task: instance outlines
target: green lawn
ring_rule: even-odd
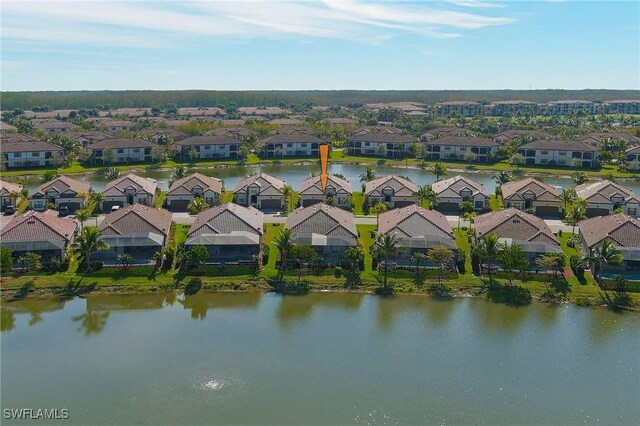
[[[354,205],[354,211],[355,215],[364,215],[364,213],[362,207],[363,202],[364,198],[362,192],[353,192],[352,197],[352,201]]]
[[[471,249],[471,245],[468,240],[467,235],[467,229],[463,229],[463,226],[459,229],[454,229],[454,233],[456,241],[456,246],[460,251],[465,253],[466,257],[465,264],[465,275],[472,276],[471,256],[470,255]]]
[[[263,238],[264,244],[269,246],[269,257],[268,264],[263,266],[263,268],[260,274],[261,276],[266,278],[270,278],[277,274],[276,262],[279,258],[279,253],[276,247],[274,246],[273,241],[276,237],[284,228],[284,224],[265,224],[265,233]]]
[[[189,230],[190,226],[185,224],[177,224],[177,222],[174,226],[174,238],[176,242],[177,245],[186,242],[187,238],[187,234]]]
[[[489,204],[492,211],[497,211],[501,210],[502,206],[502,204],[501,199],[497,197],[499,196],[494,195],[490,195]]]
[[[376,225],[357,225],[357,229],[359,233],[359,237],[358,241],[361,245],[363,249],[365,256],[365,263],[364,274],[371,274],[378,273],[373,271],[372,264],[372,258],[370,252],[370,248],[375,244],[375,238],[371,236],[371,232],[376,230]]]
[[[229,203],[233,201],[234,194],[233,191],[228,190],[224,190],[226,191],[222,193],[220,197],[220,203],[223,204]]]
[[[166,198],[167,192],[165,191],[158,191],[154,203],[154,207],[157,208],[162,208],[165,200]]]

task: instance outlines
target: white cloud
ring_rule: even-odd
[[[501,8],[505,6],[503,4],[484,2],[476,0],[445,0],[449,3],[456,6],[472,8]]]

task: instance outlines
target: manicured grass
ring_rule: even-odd
[[[187,234],[190,228],[190,225],[182,224],[178,224],[176,223],[174,227],[174,239],[177,245],[181,244],[186,242],[187,238]]]
[[[461,252],[464,252],[466,257],[465,262],[465,275],[471,276],[472,272],[471,259],[470,252],[471,254],[471,245],[468,240],[467,233],[467,229],[463,229],[463,226],[459,229],[454,229],[454,233],[457,247]]]
[[[276,247],[274,246],[273,241],[284,228],[284,224],[265,224],[265,233],[263,238],[264,244],[269,246],[269,255],[268,264],[263,266],[260,276],[267,278],[271,278],[277,274],[276,262],[279,258],[279,253]]]
[[[157,208],[162,208],[165,200],[166,198],[167,192],[165,191],[158,191],[154,202],[154,207]]]
[[[499,196],[494,195],[490,195],[489,204],[492,210],[493,211],[497,211],[501,210],[502,206],[502,204],[501,199],[497,197]]]
[[[577,248],[567,247],[567,242],[574,234],[567,232],[563,232],[562,235],[558,235],[558,238],[561,244],[561,247],[566,257],[565,272],[565,276],[568,282],[572,285],[578,286],[579,285],[588,285],[597,286],[597,284],[591,273],[589,271],[585,271],[584,278],[585,276],[585,283],[580,283],[579,281],[574,275],[571,270],[570,265],[570,257],[579,254]]]
[[[364,195],[360,192],[353,192],[352,197],[352,201],[354,205],[354,211],[355,215],[364,215],[363,208],[362,210],[362,206],[364,199]]]
[[[365,257],[364,266],[364,274],[376,274],[378,271],[373,271],[372,264],[372,257],[370,251],[371,246],[375,245],[375,238],[371,236],[371,232],[376,230],[376,225],[357,225],[357,229],[359,233],[359,237],[358,241],[361,245],[363,249]]]
[[[234,194],[232,190],[224,190],[226,191],[222,193],[220,197],[220,203],[223,204],[229,203],[233,201]]]

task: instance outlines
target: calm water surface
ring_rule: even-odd
[[[239,181],[249,174],[262,171],[277,177],[285,181],[297,190],[300,186],[301,182],[308,177],[310,172],[319,170],[319,166],[315,165],[298,166],[288,165],[259,165],[255,166],[234,167],[198,170],[202,173],[224,180],[226,189],[232,191]],[[427,170],[384,166],[374,166],[377,175],[382,176],[389,174],[395,174],[408,177],[417,184],[422,185],[435,182],[435,176]],[[330,173],[336,173],[344,175],[351,183],[354,191],[360,191],[360,183],[359,176],[367,166],[344,164],[329,164],[328,169]],[[495,183],[493,179],[495,172],[488,172],[464,172],[460,174],[468,177],[484,185],[491,194],[495,192]],[[149,177],[157,180],[160,188],[164,190],[168,190],[171,171],[167,170],[160,171],[147,170],[138,172],[139,175]],[[575,186],[571,179],[552,176],[543,176],[544,181],[554,186],[566,188]],[[80,176],[79,180],[90,181],[95,191],[101,191],[107,181],[103,175]],[[38,178],[34,177],[29,179],[25,182],[31,194],[42,183]],[[640,193],[640,183],[628,180],[621,183],[636,193]],[[449,178],[458,173],[450,172]]]
[[[71,415],[67,424],[469,424],[640,424],[640,316],[601,309],[548,305],[512,308],[476,299],[441,301],[419,296],[384,298],[353,294],[315,294],[298,297],[267,294],[212,294],[187,297],[159,294],[146,296],[96,296],[64,302],[54,299],[34,299],[2,304],[2,408],[68,408]]]

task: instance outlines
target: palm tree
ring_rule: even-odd
[[[579,185],[590,182],[590,179],[586,173],[581,171],[575,171],[572,176],[572,180],[574,181],[575,185]]]
[[[194,197],[189,203],[187,207],[188,210],[190,214],[195,215],[209,208],[209,206],[202,197]]]
[[[439,203],[440,200],[436,192],[433,190],[431,185],[426,185],[427,187],[427,191],[425,200],[427,201],[431,210],[435,209]]]
[[[512,179],[511,174],[507,171],[501,171],[497,173],[497,174],[493,176],[493,180],[495,181],[497,186],[501,186],[511,181]]]
[[[291,211],[292,210],[291,206],[292,202],[291,203],[294,192],[293,188],[289,185],[285,184],[281,191],[283,197],[285,201],[285,208],[287,212]]]
[[[86,265],[85,271],[86,273],[91,272],[91,258],[92,254],[102,250],[106,250],[110,247],[101,239],[97,228],[86,227],[88,228],[83,228],[73,247],[74,252],[80,257],[82,257]]]
[[[609,265],[620,265],[623,261],[622,255],[619,249],[615,246],[611,240],[605,239],[592,250],[592,254],[586,259],[594,265],[594,274],[596,279],[599,280],[602,269]]]
[[[444,163],[440,162],[436,162],[438,163],[435,163],[432,169],[432,173],[436,176],[436,181],[440,180],[441,175],[442,176],[447,176],[448,172],[447,168]]]
[[[579,221],[585,217],[585,210],[582,206],[578,205],[574,205],[567,213],[565,220],[572,225],[572,233],[575,234],[575,228]]]
[[[89,219],[91,215],[89,211],[85,209],[80,209],[75,212],[75,217],[81,224],[81,228],[82,230],[85,221]]]
[[[368,182],[376,178],[376,175],[374,170],[372,166],[367,166],[364,172],[359,176],[361,182]]]
[[[14,190],[10,192],[9,196],[13,201],[13,205],[16,210],[20,199],[22,198],[22,193],[23,192]]]
[[[421,185],[423,186],[418,186],[418,190],[412,194],[417,198],[419,203],[418,203],[422,208],[423,202],[427,199],[429,195],[430,187],[429,185]]]
[[[90,192],[89,197],[89,204],[91,204],[93,210],[101,208],[102,204],[105,200],[105,199],[104,195],[100,192]]]
[[[279,282],[283,281],[285,269],[285,264],[287,260],[287,257],[293,248],[294,246],[293,235],[290,229],[284,228],[280,233],[274,240],[274,245],[278,250],[280,254],[279,278]]]
[[[489,234],[484,236],[482,240],[479,248],[481,256],[487,260],[489,277],[491,278],[492,273],[492,269],[493,263],[499,255],[503,245],[499,241],[499,237],[495,234]]]
[[[447,264],[453,260],[453,251],[443,246],[439,246],[429,250],[428,256],[428,260],[437,264],[438,266],[438,285],[442,290],[442,276],[444,269]]]
[[[346,249],[345,254],[345,259],[348,265],[349,271],[352,273],[356,273],[360,270],[360,266],[364,258],[364,253],[361,247],[358,246],[354,247],[350,247]]]
[[[561,194],[561,199],[563,203],[563,208],[566,213],[567,210],[567,205],[573,203],[576,199],[577,196],[575,190],[572,188],[565,188],[567,189],[562,189]]]
[[[115,180],[119,178],[121,174],[119,170],[113,167],[109,167],[111,168],[108,168],[106,173],[105,174],[105,178],[110,181]]]
[[[428,261],[427,254],[422,252],[417,251],[412,254],[411,259],[416,262],[416,271],[420,271],[419,270],[420,263]]]
[[[187,168],[183,165],[179,165],[172,171],[170,180],[171,184],[177,180],[184,178],[187,174]]]
[[[42,174],[41,178],[40,178],[43,183],[49,182],[55,179],[58,175],[57,171],[55,170],[47,170]]]
[[[382,256],[384,263],[384,272],[383,285],[386,290],[387,288],[389,259],[397,255],[403,251],[403,248],[399,246],[399,243],[395,233],[390,233],[388,232],[383,234],[379,234],[376,239],[374,246],[372,247],[373,253],[377,255],[379,261]]]

